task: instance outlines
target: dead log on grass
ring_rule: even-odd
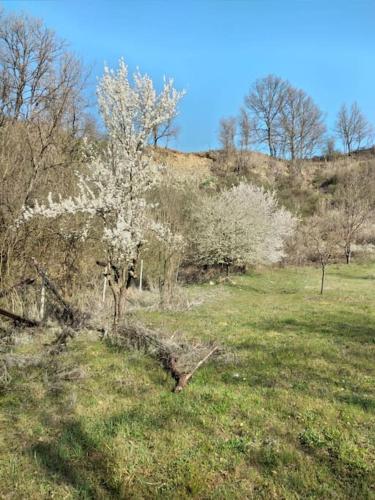
[[[177,369],[177,365],[178,359],[172,358],[171,361],[171,372],[172,376],[176,381],[176,385],[174,389],[175,393],[182,391],[186,386],[196,371],[216,352],[217,352],[220,347],[216,346],[210,350],[190,371],[186,373],[182,372],[182,373]]]
[[[12,320],[15,324],[21,324],[28,327],[36,327],[40,325],[40,322],[38,321],[23,317],[14,313],[8,311],[4,309],[0,308],[0,315],[7,318],[8,319]]]
[[[139,324],[133,323],[127,323],[119,328],[112,341],[118,345],[135,348],[138,350],[143,350],[150,354],[160,362],[162,366],[172,377],[175,381],[175,385],[173,392],[179,393],[184,389],[191,379],[196,371],[215,354],[219,354],[220,350],[218,346],[206,345],[199,344],[194,346],[186,342],[176,343],[173,338],[164,336],[157,332],[150,330]]]

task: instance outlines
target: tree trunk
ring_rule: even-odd
[[[40,305],[40,310],[39,314],[40,318],[40,322],[44,320],[45,312],[45,290],[46,292],[45,282],[43,278],[42,280],[41,294]]]
[[[351,263],[351,249],[350,245],[348,245],[345,247],[345,251],[346,263],[349,264]]]
[[[117,265],[109,260],[107,262],[97,261],[97,264],[106,268],[106,274],[108,278],[108,284],[112,292],[114,301],[113,314],[113,329],[116,330],[123,315],[123,306],[125,301],[126,293],[131,284],[132,280],[137,277],[136,272],[137,259],[135,257],[130,263]]]
[[[321,266],[322,269],[321,284],[320,294],[322,295],[324,290],[325,271],[325,264],[322,263]]]
[[[276,156],[275,153],[272,142],[271,136],[271,132],[270,128],[268,128],[267,133],[267,137],[268,145],[271,158]]]
[[[125,295],[125,284],[118,285],[120,284],[115,284],[110,282],[110,287],[112,291],[114,300],[113,319],[113,328],[115,332],[122,318],[123,312],[123,306]]]
[[[178,254],[172,253],[164,256],[163,269],[163,275],[161,293],[161,306],[164,308],[169,308],[173,302],[173,297],[175,293],[177,281],[176,279],[176,275],[178,271],[179,263]]]
[[[143,289],[143,259],[141,259],[140,268],[139,285],[139,290],[142,291]]]

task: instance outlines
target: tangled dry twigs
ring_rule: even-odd
[[[149,329],[138,323],[127,323],[119,328],[115,336],[111,337],[111,342],[121,346],[141,350],[149,354],[159,361],[163,367],[172,377],[176,383],[173,392],[181,392],[186,386],[196,371],[214,355],[219,355],[222,351],[218,346],[207,344],[201,344],[193,345],[187,342],[176,342],[173,338]]]

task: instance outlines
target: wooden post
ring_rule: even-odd
[[[42,279],[41,295],[40,304],[40,313],[39,311],[40,320],[43,321],[45,313],[45,281],[43,277]]]
[[[107,278],[108,266],[106,266],[105,271],[103,284],[102,299],[103,304],[105,301],[105,297],[106,293],[107,283],[108,279]]]
[[[139,290],[142,291],[142,286],[143,286],[142,282],[143,278],[143,259],[141,259],[140,265],[140,269],[139,286]]]

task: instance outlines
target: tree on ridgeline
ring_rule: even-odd
[[[152,131],[152,136],[151,140],[154,148],[158,147],[159,141],[164,140],[165,142],[165,147],[168,147],[168,141],[173,138],[176,139],[179,134],[180,130],[178,126],[174,124],[174,120],[177,115],[174,115],[165,123],[159,125],[155,125]]]
[[[271,157],[276,157],[279,151],[280,137],[279,131],[280,119],[280,114],[284,104],[285,93],[289,83],[274,75],[269,75],[256,81],[245,98],[245,105],[254,124],[254,128],[257,140],[260,145],[266,145]]]
[[[219,126],[219,141],[222,149],[224,153],[228,156],[235,151],[235,141],[237,129],[237,123],[235,117],[231,117],[227,118],[221,118]]]
[[[240,114],[238,119],[239,135],[239,145],[241,151],[248,151],[252,141],[253,130],[253,126],[249,115],[243,106],[240,110]]]
[[[249,93],[245,98],[245,107],[254,129],[254,142],[267,147],[271,157],[282,155],[292,160],[306,158],[310,156],[321,146],[325,130],[322,113],[312,99],[303,90],[295,88],[287,81],[273,75],[269,75],[255,81]]]
[[[355,101],[348,110],[346,104],[342,105],[338,113],[335,127],[336,132],[344,147],[345,152],[351,155],[353,151],[358,151],[361,147],[368,144],[373,137],[373,128],[364,115]]]
[[[280,140],[284,154],[292,160],[303,159],[312,155],[321,144],[326,130],[323,120],[322,113],[313,101],[303,90],[295,88],[289,85],[285,92],[280,114]]]

